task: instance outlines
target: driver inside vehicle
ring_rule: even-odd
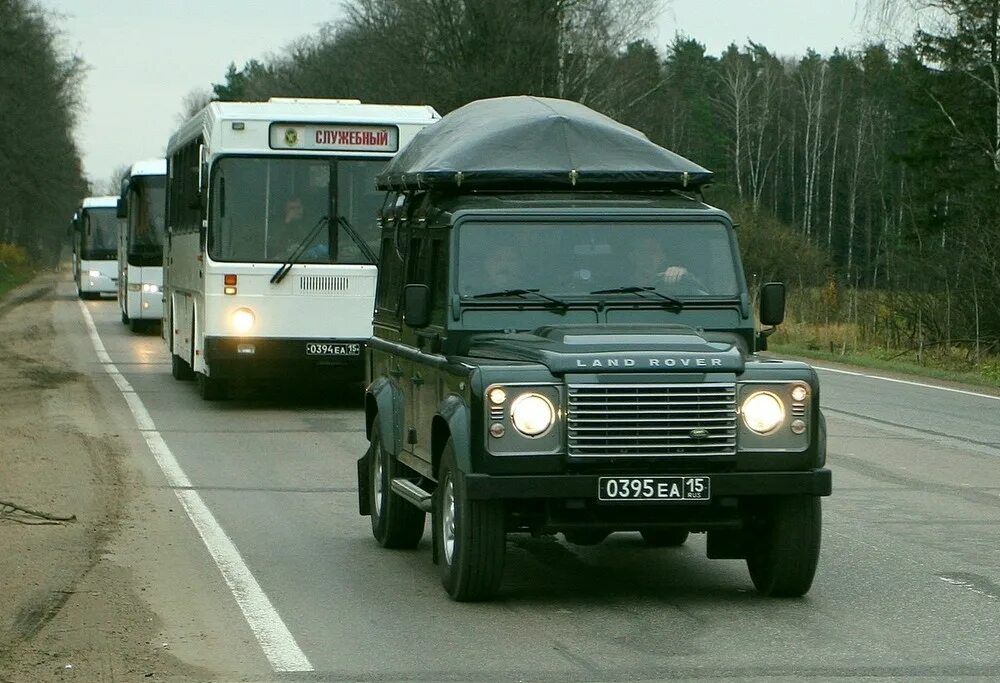
[[[642,285],[668,285],[671,290],[703,294],[707,293],[706,288],[684,264],[673,262],[677,259],[669,259],[661,242],[655,235],[644,235],[631,242],[628,249],[627,262],[636,281]]]
[[[524,287],[524,276],[525,272],[521,255],[517,247],[511,244],[502,244],[486,253],[483,258],[482,272],[483,276],[482,283],[484,291],[497,291]]]

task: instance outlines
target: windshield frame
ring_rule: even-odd
[[[205,253],[212,262],[223,263],[255,263],[279,266],[287,262],[287,256],[276,256],[267,259],[259,258],[249,260],[243,259],[223,258],[215,253],[214,242],[219,229],[216,224],[216,205],[219,200],[215,189],[222,162],[234,159],[261,161],[281,161],[324,162],[331,165],[330,169],[337,169],[336,162],[351,161],[378,162],[383,166],[391,160],[392,155],[375,153],[290,153],[276,154],[256,150],[248,153],[232,153],[220,154],[212,158],[207,185],[208,199],[206,206],[207,227],[206,234]],[[348,261],[318,260],[298,260],[297,265],[316,266],[372,266],[376,264],[362,258]],[[357,229],[356,217],[343,215],[338,212],[336,216],[330,216],[327,225],[327,230],[334,228],[339,232],[343,230],[339,224],[339,218],[343,217]],[[372,240],[368,245],[377,255],[380,236],[380,232],[377,226],[377,209],[371,216],[373,225]],[[336,184],[327,184],[327,206],[337,203],[336,198],[330,196],[330,188]],[[379,201],[381,205],[382,193],[379,193]],[[374,173],[371,180],[374,189]]]

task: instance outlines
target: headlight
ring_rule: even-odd
[[[759,434],[767,434],[775,430],[785,420],[785,410],[781,401],[775,394],[763,391],[753,393],[744,400],[741,407],[741,415],[746,426],[751,430]]]
[[[249,308],[239,308],[234,311],[231,316],[231,323],[236,332],[240,334],[245,334],[251,330],[255,323],[255,315]]]
[[[101,272],[97,270],[89,270],[88,273],[90,277],[97,277],[101,276]]]
[[[159,286],[155,284],[147,284],[143,283],[141,288],[143,293],[153,294],[159,292],[160,290]]]
[[[515,428],[523,435],[531,437],[539,436],[546,432],[553,424],[555,417],[555,411],[551,402],[543,396],[535,393],[528,393],[518,397],[511,405],[511,419]]]

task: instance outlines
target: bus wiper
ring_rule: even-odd
[[[364,240],[360,236],[346,218],[342,216],[337,216],[337,221],[345,230],[351,238],[372,264],[378,265],[378,259]]]
[[[634,293],[642,295],[645,293],[650,293],[668,303],[671,307],[679,309],[683,308],[685,304],[681,301],[657,291],[655,287],[651,286],[626,286],[622,287],[593,291],[589,294],[627,294]]]
[[[506,296],[516,296],[524,299],[526,294],[530,294],[555,304],[563,309],[568,309],[568,303],[541,293],[539,289],[534,288],[532,289],[508,289],[485,293],[477,294],[469,298],[476,299],[494,298]]]
[[[279,284],[285,277],[294,265],[316,238],[322,228],[328,221],[328,216],[323,216],[296,247],[288,258],[279,268],[270,279],[270,284]]]

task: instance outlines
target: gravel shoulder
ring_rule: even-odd
[[[204,670],[179,661],[161,639],[161,621],[141,597],[136,573],[115,557],[124,535],[134,529],[132,510],[143,495],[142,474],[128,463],[129,438],[96,389],[92,354],[85,357],[81,343],[59,332],[53,310],[72,296],[60,293],[60,273],[48,273],[10,293],[0,303],[0,501],[11,504],[0,510],[0,644],[0,681],[87,680],[204,680],[210,678]],[[56,516],[74,516],[70,521],[53,521],[13,509],[13,505]]]

